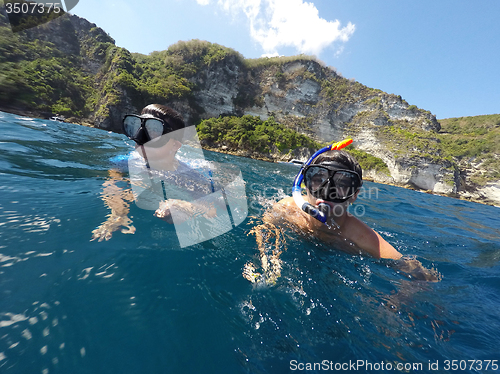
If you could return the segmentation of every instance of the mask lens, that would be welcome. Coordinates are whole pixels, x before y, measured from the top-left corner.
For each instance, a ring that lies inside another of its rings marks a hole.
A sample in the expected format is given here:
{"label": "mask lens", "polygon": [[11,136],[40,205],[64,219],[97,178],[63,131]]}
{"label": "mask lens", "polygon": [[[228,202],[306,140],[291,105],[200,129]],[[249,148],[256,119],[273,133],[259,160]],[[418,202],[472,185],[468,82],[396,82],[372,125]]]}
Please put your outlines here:
{"label": "mask lens", "polygon": [[338,171],[334,173],[333,179],[336,190],[337,198],[343,199],[349,197],[360,187],[360,183],[359,178],[357,174],[346,171]]}
{"label": "mask lens", "polygon": [[345,170],[336,170],[317,165],[317,166],[312,165],[307,168],[304,173],[304,181],[306,186],[313,196],[327,201],[338,202],[344,201],[354,195],[361,185],[360,177],[356,173]]}
{"label": "mask lens", "polygon": [[312,191],[316,191],[318,189],[328,180],[329,174],[328,169],[318,166],[310,166],[306,171],[304,177],[307,188]]}
{"label": "mask lens", "polygon": [[163,135],[163,128],[164,130],[163,122],[160,120],[151,118],[145,120],[145,127],[149,136],[152,141],[157,139]]}
{"label": "mask lens", "polygon": [[124,126],[124,131],[127,136],[131,138],[134,138],[137,134],[140,129],[141,125],[141,119],[138,117],[130,115],[129,115],[125,117],[123,122]]}

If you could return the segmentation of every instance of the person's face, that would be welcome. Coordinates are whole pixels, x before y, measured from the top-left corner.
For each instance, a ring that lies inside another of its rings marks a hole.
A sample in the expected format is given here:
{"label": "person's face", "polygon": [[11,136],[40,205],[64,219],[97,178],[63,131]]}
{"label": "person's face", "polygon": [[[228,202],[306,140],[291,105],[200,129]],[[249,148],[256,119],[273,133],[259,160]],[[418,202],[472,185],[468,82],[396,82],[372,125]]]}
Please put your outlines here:
{"label": "person's face", "polygon": [[[170,138],[167,142],[162,145],[158,147],[154,146],[148,146],[148,143],[144,144],[144,149],[147,158],[150,163],[155,161],[159,162],[160,161],[165,162],[173,159],[176,153],[183,144],[176,139]],[[136,145],[136,150],[142,153],[141,146]]]}
{"label": "person's face", "polygon": [[[316,198],[307,189],[307,201],[311,204],[317,207],[322,203],[324,203],[330,206],[329,216],[338,216],[344,214],[342,213],[347,212],[347,207],[351,204],[355,202],[359,193],[359,191],[354,194],[354,196],[343,202],[337,203]],[[340,211],[342,214],[339,214]]]}

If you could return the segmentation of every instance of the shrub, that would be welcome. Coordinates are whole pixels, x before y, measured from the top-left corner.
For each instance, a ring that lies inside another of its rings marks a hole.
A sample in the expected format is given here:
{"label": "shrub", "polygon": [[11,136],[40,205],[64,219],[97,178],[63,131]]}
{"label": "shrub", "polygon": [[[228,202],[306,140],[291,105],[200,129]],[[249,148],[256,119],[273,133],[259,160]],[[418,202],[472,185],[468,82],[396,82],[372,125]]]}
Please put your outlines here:
{"label": "shrub", "polygon": [[277,122],[271,117],[264,121],[254,116],[246,115],[242,117],[229,116],[225,117],[213,118],[202,121],[197,128],[200,140],[214,146],[227,146],[233,149],[242,149],[248,151],[256,151],[262,153],[271,153],[274,145],[281,153],[300,147],[318,148],[322,145],[316,142],[304,135],[292,130]]}

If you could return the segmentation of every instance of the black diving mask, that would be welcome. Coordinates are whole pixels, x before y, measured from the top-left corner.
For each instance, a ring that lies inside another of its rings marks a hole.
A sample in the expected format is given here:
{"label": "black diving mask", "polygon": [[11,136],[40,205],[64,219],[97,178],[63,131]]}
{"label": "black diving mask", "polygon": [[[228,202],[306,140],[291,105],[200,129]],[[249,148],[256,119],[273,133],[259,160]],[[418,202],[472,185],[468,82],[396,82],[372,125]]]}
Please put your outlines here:
{"label": "black diving mask", "polygon": [[148,142],[148,146],[157,147],[162,146],[164,142],[161,141],[161,136],[174,130],[168,123],[157,118],[147,115],[140,116],[136,115],[126,115],[123,120],[123,131],[130,139],[135,141],[139,145],[143,145]]}
{"label": "black diving mask", "polygon": [[362,185],[362,180],[358,173],[351,170],[345,169],[344,165],[333,163],[316,164],[308,165],[303,172],[305,185],[310,192],[315,198],[336,203],[342,203],[355,195]]}

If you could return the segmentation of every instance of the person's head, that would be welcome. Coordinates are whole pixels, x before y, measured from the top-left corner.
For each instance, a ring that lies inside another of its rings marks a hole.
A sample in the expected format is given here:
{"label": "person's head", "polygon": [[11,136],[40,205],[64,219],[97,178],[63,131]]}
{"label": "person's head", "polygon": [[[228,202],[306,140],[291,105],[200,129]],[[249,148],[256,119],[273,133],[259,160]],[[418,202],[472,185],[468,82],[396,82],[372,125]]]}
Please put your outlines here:
{"label": "person's head", "polygon": [[309,196],[329,202],[338,204],[354,201],[362,185],[362,169],[356,159],[347,152],[340,150],[334,150],[320,154],[304,171],[304,180],[306,187]]}
{"label": "person's head", "polygon": [[161,120],[169,125],[165,130],[164,134],[173,131],[179,130],[185,127],[185,123],[181,115],[176,111],[169,107],[159,104],[150,104],[142,109],[141,115],[150,115]]}
{"label": "person's head", "polygon": [[347,170],[353,171],[358,174],[362,181],[362,169],[358,162],[352,155],[345,151],[341,150],[334,150],[332,151],[328,151],[321,154],[313,160],[312,164],[337,164],[341,168]]}
{"label": "person's head", "polygon": [[[185,128],[185,123],[181,115],[174,110],[166,106],[158,104],[150,104],[142,109],[141,115],[126,115],[123,120],[123,131],[128,137],[136,142],[138,146],[147,144],[150,147],[161,147],[171,139],[182,141],[182,129]],[[165,137],[162,136],[171,134]]]}

